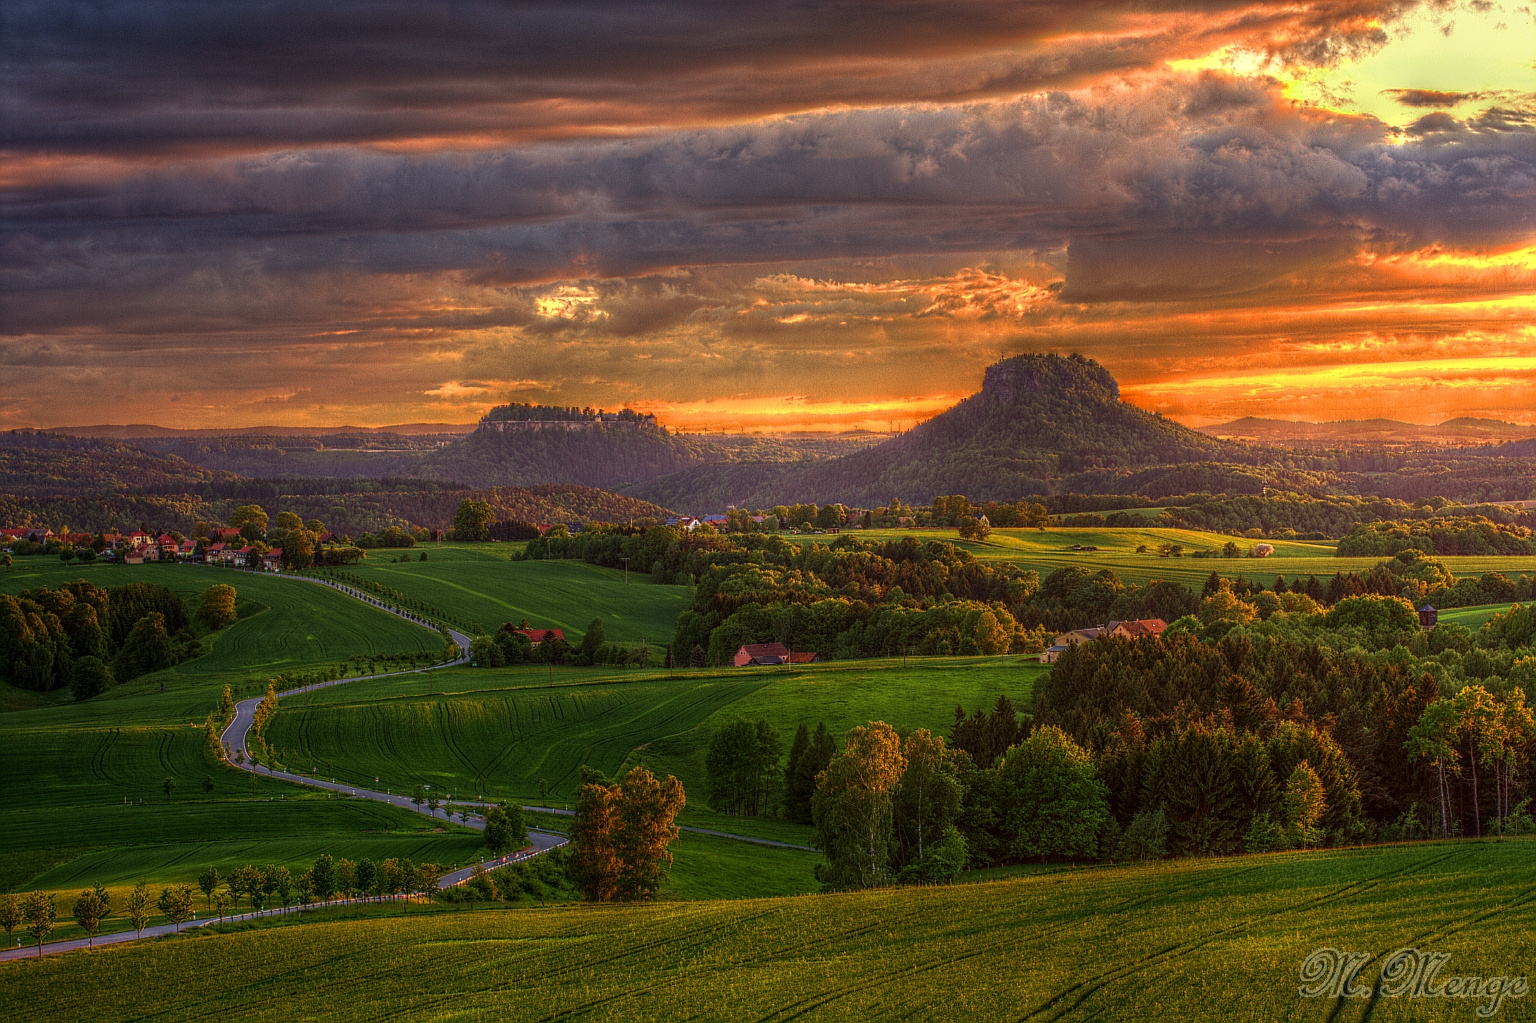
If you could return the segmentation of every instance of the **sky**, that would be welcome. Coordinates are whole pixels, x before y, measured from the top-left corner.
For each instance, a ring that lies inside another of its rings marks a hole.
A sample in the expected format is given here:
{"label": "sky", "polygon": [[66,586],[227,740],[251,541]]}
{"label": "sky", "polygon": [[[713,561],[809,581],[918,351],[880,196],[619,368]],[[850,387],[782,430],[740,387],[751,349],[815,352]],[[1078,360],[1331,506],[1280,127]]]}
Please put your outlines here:
{"label": "sky", "polygon": [[985,365],[1022,352],[1082,352],[1112,370],[1127,401],[1197,426],[1250,415],[1312,421],[1383,416],[1427,424],[1466,415],[1536,423],[1536,25],[1531,4],[1499,0],[1076,0],[1070,3],[898,0],[785,3],[373,0],[367,3],[7,0],[0,77],[0,428],[121,423],[190,427],[468,422],[504,401],[642,409],[681,430],[904,430],[978,389]]}

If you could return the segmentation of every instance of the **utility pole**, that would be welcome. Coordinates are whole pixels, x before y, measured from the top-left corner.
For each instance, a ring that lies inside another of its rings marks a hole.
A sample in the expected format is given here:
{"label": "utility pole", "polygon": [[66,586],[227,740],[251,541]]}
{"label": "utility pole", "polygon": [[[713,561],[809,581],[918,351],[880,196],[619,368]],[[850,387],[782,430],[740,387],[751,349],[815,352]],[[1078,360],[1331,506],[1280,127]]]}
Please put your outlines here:
{"label": "utility pole", "polygon": [[627,556],[620,559],[623,561],[624,565],[625,576],[624,577],[625,585],[628,585],[629,573],[629,562],[630,560]]}

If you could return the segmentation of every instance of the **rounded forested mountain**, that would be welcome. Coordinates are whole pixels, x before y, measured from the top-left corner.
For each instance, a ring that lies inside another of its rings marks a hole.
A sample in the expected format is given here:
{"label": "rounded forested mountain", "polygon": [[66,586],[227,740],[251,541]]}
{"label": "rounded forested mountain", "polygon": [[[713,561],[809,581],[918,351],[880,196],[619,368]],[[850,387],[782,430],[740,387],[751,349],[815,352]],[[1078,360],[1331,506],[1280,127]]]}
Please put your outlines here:
{"label": "rounded forested mountain", "polygon": [[897,493],[906,499],[924,501],[938,494],[963,493],[977,501],[1048,492],[1050,480],[1098,469],[1132,470],[1171,463],[1210,461],[1230,454],[1230,445],[1120,401],[1115,378],[1098,363],[1080,356],[1023,355],[989,366],[981,391],[894,441],[810,471],[811,489],[835,491],[845,500],[881,499]]}
{"label": "rounded forested mountain", "polygon": [[965,494],[973,500],[995,500],[1060,491],[1108,493],[1260,492],[1267,481],[1252,465],[1258,451],[1206,435],[1120,401],[1117,381],[1103,366],[1082,356],[1020,355],[988,367],[981,391],[900,437],[844,457],[810,465],[748,465],[696,467],[631,488],[629,492],[672,506],[731,503],[746,506],[802,501],[885,504],[893,495],[922,504],[941,494]]}

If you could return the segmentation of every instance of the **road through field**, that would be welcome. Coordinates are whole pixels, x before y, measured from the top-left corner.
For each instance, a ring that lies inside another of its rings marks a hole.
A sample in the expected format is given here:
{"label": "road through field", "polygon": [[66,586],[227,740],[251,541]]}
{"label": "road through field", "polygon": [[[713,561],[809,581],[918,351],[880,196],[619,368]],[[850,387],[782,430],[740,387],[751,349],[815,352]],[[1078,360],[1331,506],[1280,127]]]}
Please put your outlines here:
{"label": "road through field", "polygon": [[[390,805],[420,814],[421,808],[408,797],[318,779],[265,767],[251,759],[246,745],[256,709],[263,698],[250,698],[236,704],[234,717],[221,736],[233,766],[250,773]],[[470,638],[450,628],[449,634],[460,652],[456,659],[438,665],[402,671],[337,679],[283,691],[276,695],[281,698],[358,681],[418,673],[468,663]],[[366,593],[341,583],[299,576],[279,576],[326,586],[425,628],[437,628],[430,621],[396,608]],[[490,868],[530,857],[564,845],[567,840],[558,834],[530,829],[529,847],[517,853],[489,860],[476,866]],[[439,887],[445,889],[465,881],[476,867],[472,866],[444,875],[439,881]],[[482,818],[470,817],[463,823],[482,831],[485,825]],[[444,821],[451,821],[451,814],[444,808]],[[428,815],[436,819],[437,813],[434,809]]]}

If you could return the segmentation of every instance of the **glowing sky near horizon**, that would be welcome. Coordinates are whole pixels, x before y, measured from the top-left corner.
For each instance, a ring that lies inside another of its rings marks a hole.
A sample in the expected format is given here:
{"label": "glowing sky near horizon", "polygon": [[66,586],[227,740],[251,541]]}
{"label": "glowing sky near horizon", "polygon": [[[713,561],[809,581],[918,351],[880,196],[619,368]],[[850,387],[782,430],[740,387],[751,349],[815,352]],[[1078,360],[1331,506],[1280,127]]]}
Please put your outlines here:
{"label": "glowing sky near horizon", "polygon": [[465,422],[504,400],[640,408],[686,430],[906,429],[977,389],[985,365],[1019,351],[1083,352],[1114,371],[1128,400],[1198,426],[1248,415],[1317,420],[1382,416],[1424,423],[1470,415],[1536,423],[1536,22],[1531,5],[1499,0],[1198,0],[1072,3],[856,1],[825,8],[793,4],[423,3],[206,5],[19,0],[8,5],[0,150],[0,428],[114,422],[187,427]]}

